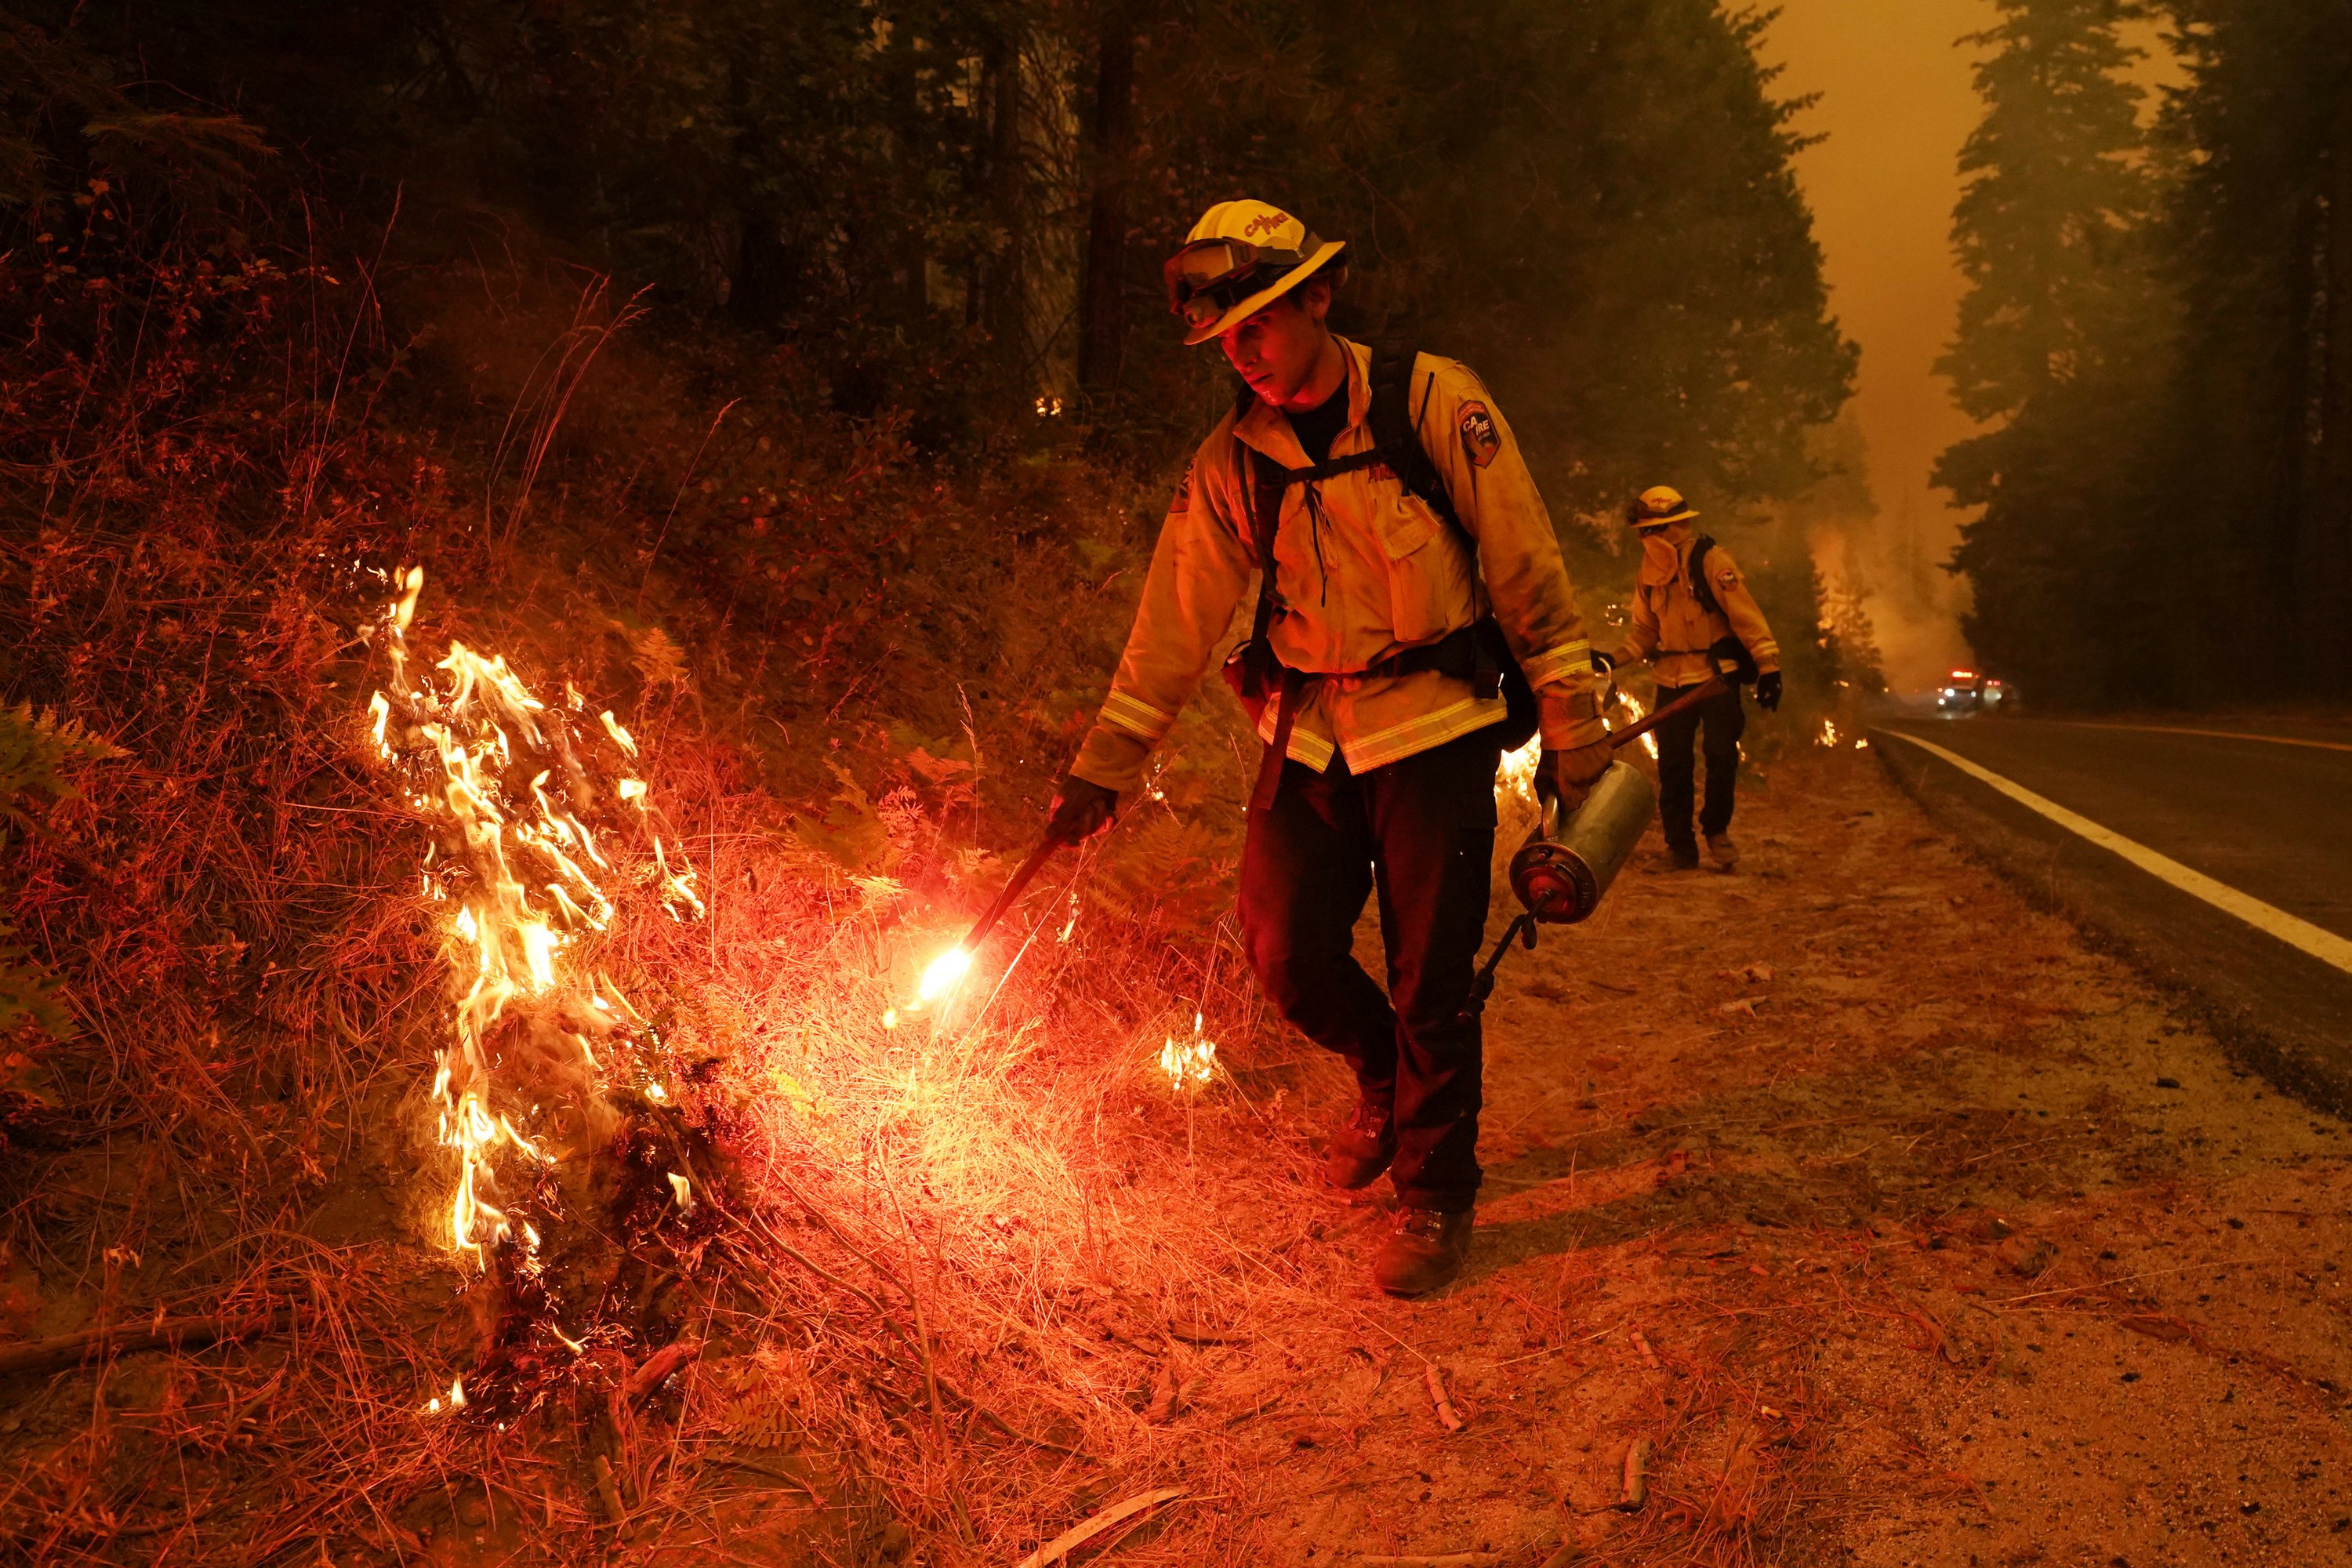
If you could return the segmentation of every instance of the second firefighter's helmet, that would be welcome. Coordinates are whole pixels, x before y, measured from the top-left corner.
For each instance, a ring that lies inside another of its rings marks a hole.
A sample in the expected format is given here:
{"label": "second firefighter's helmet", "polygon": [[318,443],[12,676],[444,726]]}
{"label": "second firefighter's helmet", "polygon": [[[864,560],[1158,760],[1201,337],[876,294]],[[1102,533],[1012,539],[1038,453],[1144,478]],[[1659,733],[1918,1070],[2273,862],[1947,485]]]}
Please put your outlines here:
{"label": "second firefighter's helmet", "polygon": [[1645,489],[1626,504],[1626,520],[1629,525],[1638,529],[1647,529],[1696,519],[1700,514],[1690,507],[1680,491],[1670,486],[1661,485]]}

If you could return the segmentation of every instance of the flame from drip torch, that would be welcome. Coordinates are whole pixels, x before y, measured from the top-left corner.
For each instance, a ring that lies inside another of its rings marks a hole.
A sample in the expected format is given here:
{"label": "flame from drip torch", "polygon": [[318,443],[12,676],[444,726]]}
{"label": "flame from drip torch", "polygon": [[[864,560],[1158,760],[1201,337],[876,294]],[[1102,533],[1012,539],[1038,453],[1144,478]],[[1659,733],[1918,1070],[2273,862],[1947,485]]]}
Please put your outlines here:
{"label": "flame from drip torch", "polygon": [[937,1002],[950,994],[969,973],[973,961],[971,953],[960,944],[941,953],[928,965],[918,986],[918,1000],[926,1004]]}
{"label": "flame from drip torch", "polygon": [[[1517,796],[1531,804],[1536,798],[1535,784],[1545,748],[1541,734],[1537,734],[1520,747],[1503,755],[1496,776],[1496,792],[1497,802]],[[1612,731],[1641,721],[1649,711],[1643,703],[1620,689],[1611,693],[1608,726]],[[1654,734],[1643,734],[1640,742],[1654,758],[1658,752]]]}
{"label": "flame from drip torch", "polygon": [[[919,1013],[951,996],[968,974],[973,963],[973,955],[961,942],[939,953],[926,967],[919,982],[916,996],[905,1005],[904,1013]],[[895,1007],[887,1009],[881,1023],[886,1031],[897,1028],[902,1018],[902,1009]]]}
{"label": "flame from drip torch", "polygon": [[[1614,700],[1625,710],[1622,723],[1627,725],[1638,722],[1647,715],[1649,710],[1646,705],[1622,689],[1615,693]],[[1654,758],[1659,754],[1654,731],[1640,736],[1641,743],[1651,757]],[[1612,723],[1612,728],[1620,727]]]}

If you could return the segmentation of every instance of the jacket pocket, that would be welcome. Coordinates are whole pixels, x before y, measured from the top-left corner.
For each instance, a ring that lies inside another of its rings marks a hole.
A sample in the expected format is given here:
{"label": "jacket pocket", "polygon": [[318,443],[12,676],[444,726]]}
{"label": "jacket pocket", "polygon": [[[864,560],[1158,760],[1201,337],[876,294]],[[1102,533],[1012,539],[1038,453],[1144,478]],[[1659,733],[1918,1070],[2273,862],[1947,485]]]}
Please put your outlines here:
{"label": "jacket pocket", "polygon": [[1401,494],[1380,510],[1381,541],[1388,559],[1392,635],[1399,643],[1412,645],[1430,641],[1475,619],[1470,563],[1461,542],[1424,501],[1409,494]]}
{"label": "jacket pocket", "polygon": [[1424,548],[1429,542],[1445,531],[1445,526],[1426,502],[1399,487],[1395,493],[1382,497],[1377,510],[1382,544],[1391,561],[1402,560]]}

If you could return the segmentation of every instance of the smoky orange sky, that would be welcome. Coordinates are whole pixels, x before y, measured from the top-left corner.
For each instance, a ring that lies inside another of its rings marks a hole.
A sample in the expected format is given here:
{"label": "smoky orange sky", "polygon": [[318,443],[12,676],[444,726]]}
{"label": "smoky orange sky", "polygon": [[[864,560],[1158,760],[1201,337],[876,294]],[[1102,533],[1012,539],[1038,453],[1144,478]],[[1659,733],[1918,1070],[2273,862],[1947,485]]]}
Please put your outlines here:
{"label": "smoky orange sky", "polygon": [[[1871,584],[1870,607],[1891,679],[1897,687],[1922,685],[1968,653],[1957,626],[1959,588],[1938,569],[1956,542],[1959,517],[1927,480],[1937,453],[1972,429],[1931,367],[1951,337],[1962,286],[1949,247],[1950,215],[1959,191],[1957,155],[1981,111],[1970,77],[1978,51],[1957,41],[1994,23],[1991,0],[1785,0],[1759,53],[1785,68],[1776,87],[1780,97],[1820,95],[1797,125],[1825,139],[1799,154],[1798,168],[1825,256],[1834,313],[1863,351],[1855,410],[1869,447],[1869,479],[1881,512],[1873,536],[1857,540],[1851,563]],[[1823,567],[1834,577],[1849,562],[1825,559]]]}

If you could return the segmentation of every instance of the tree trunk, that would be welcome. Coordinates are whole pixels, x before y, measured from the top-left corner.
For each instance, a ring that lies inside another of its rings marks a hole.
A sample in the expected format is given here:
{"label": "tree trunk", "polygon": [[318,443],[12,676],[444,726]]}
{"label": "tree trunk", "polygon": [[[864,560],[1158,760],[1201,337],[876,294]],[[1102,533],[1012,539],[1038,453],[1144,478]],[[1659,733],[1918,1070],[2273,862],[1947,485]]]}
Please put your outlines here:
{"label": "tree trunk", "polygon": [[1123,356],[1129,188],[1135,142],[1135,20],[1128,0],[1108,0],[1101,16],[1093,134],[1093,173],[1077,370],[1080,387],[1098,402],[1116,392]]}
{"label": "tree trunk", "polygon": [[743,326],[764,329],[775,326],[789,294],[793,268],[772,213],[754,205],[739,208],[737,257],[730,277],[727,305],[730,315]]}
{"label": "tree trunk", "polygon": [[1025,183],[1022,156],[1021,117],[1023,88],[1019,50],[1015,38],[1001,36],[991,42],[984,64],[990,121],[988,196],[990,210],[1003,238],[1003,249],[991,260],[983,279],[982,320],[1002,353],[1017,363],[1027,353],[1024,268]]}
{"label": "tree trunk", "polygon": [[744,64],[740,56],[730,59],[728,100],[730,121],[730,148],[735,165],[731,173],[736,190],[744,194],[736,207],[737,245],[735,260],[730,271],[727,307],[730,316],[744,326],[766,330],[776,325],[791,292],[793,268],[776,214],[767,203],[752,194],[757,188],[758,138]]}
{"label": "tree trunk", "polygon": [[897,226],[901,306],[906,321],[919,322],[929,312],[928,280],[929,256],[923,227],[927,177],[924,109],[920,96],[920,39],[904,18],[894,18],[885,52],[885,79],[892,112],[899,176],[892,205],[899,221]]}
{"label": "tree trunk", "polygon": [[2352,601],[2352,94],[2338,93],[2326,166],[2327,213],[2325,259],[2320,283],[2325,291],[2325,356],[2319,388],[2321,450],[2316,458],[2313,503],[2302,520],[2305,543],[2299,591],[2308,669],[2328,697],[2352,692],[2352,618],[2345,610]]}

